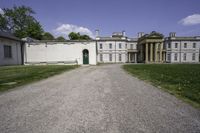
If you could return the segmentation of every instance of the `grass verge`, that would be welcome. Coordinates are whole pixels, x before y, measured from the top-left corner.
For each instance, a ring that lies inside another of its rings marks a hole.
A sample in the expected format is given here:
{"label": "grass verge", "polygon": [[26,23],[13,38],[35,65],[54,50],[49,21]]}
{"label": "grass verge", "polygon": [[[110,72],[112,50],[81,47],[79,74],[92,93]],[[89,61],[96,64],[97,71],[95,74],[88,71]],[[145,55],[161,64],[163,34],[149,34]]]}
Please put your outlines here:
{"label": "grass verge", "polygon": [[76,68],[77,66],[58,65],[43,65],[41,66],[4,66],[0,67],[0,92],[2,92],[12,88],[36,81],[47,78],[54,75],[62,73],[62,72],[70,70]]}
{"label": "grass verge", "polygon": [[123,68],[127,71],[140,79],[148,81],[154,85],[156,86],[160,86],[161,88],[183,100],[190,103],[194,106],[200,108],[200,64],[138,64],[136,65],[124,65]]}

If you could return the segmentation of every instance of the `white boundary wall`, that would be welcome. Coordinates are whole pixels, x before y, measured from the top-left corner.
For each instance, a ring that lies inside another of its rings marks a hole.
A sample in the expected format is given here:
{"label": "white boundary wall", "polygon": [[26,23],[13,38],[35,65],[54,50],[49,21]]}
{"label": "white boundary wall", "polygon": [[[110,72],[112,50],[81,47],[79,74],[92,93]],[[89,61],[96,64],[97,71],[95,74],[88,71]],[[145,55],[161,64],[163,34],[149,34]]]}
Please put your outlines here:
{"label": "white boundary wall", "polygon": [[26,43],[25,46],[24,58],[25,64],[37,63],[60,62],[67,62],[71,63],[75,61],[77,61],[78,64],[81,65],[83,64],[83,56],[82,52],[85,48],[86,49],[89,51],[89,64],[91,65],[95,65],[98,63],[97,62],[96,41],[86,41],[78,42],[80,41],[72,42],[74,41],[70,42],[48,42],[44,43],[40,42],[36,43],[37,42],[31,43]]}

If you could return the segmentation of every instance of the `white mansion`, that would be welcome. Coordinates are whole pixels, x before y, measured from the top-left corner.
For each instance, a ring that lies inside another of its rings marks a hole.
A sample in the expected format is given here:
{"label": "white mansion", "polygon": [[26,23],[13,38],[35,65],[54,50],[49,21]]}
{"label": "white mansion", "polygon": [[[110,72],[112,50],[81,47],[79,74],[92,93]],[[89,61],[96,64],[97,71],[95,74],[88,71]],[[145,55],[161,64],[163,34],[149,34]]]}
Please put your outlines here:
{"label": "white mansion", "polygon": [[103,37],[99,35],[99,30],[96,30],[96,38],[93,40],[84,41],[80,40],[75,41],[69,40],[63,42],[57,41],[41,40],[43,41],[36,40],[29,38],[22,40],[12,36],[4,33],[0,33],[0,65],[28,64],[88,64],[95,65],[98,63],[200,63],[200,36],[192,37],[177,37],[175,32],[169,34],[169,37],[165,37],[161,34],[154,31],[149,34],[139,33],[137,38],[130,38],[126,36],[125,31],[119,32],[115,32],[109,37]]}

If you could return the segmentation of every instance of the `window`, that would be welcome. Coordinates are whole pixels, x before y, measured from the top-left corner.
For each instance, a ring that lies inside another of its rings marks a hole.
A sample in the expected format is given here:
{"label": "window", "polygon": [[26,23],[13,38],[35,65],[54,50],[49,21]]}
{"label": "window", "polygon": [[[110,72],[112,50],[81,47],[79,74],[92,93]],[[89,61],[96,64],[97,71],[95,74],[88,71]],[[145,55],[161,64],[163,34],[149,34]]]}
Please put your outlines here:
{"label": "window", "polygon": [[184,43],[184,48],[187,48],[187,43]]}
{"label": "window", "polygon": [[127,44],[125,44],[125,48],[127,49]]}
{"label": "window", "polygon": [[133,49],[133,44],[130,44],[130,49]]}
{"label": "window", "polygon": [[121,61],[121,54],[119,54],[119,61]]}
{"label": "window", "polygon": [[168,47],[169,48],[171,48],[171,44],[169,42]]}
{"label": "window", "polygon": [[104,55],[100,54],[100,59],[101,63],[103,60],[103,56]]}
{"label": "window", "polygon": [[109,54],[109,61],[112,61],[112,54]]}
{"label": "window", "polygon": [[112,43],[110,43],[109,46],[110,49],[112,49]]}
{"label": "window", "polygon": [[193,48],[196,48],[196,43],[193,43]]}
{"label": "window", "polygon": [[100,43],[100,49],[104,48],[103,47],[102,43],[101,45]]}
{"label": "window", "polygon": [[167,60],[170,61],[171,59],[171,54],[169,52],[167,55]]}
{"label": "window", "polygon": [[195,53],[193,53],[192,56],[192,60],[195,60]]}
{"label": "window", "polygon": [[177,61],[177,53],[175,53],[174,58],[175,61]]}
{"label": "window", "polygon": [[11,46],[4,45],[4,57],[7,58],[12,58],[12,51]]}
{"label": "window", "polygon": [[186,53],[184,53],[184,59],[182,60],[186,60]]}
{"label": "window", "polygon": [[119,49],[123,48],[122,47],[120,42],[119,45]]}
{"label": "window", "polygon": [[178,43],[175,43],[175,48],[179,47],[178,46]]}

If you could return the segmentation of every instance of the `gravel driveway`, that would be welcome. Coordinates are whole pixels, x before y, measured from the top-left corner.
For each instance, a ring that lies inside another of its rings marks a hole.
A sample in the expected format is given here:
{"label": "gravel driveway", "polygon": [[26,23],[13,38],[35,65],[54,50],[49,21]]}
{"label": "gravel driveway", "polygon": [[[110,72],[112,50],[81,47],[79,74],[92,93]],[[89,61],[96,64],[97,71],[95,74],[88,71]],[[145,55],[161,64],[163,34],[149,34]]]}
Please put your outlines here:
{"label": "gravel driveway", "polygon": [[195,133],[200,132],[200,111],[181,101],[167,93],[133,77],[122,70],[120,65],[104,65],[100,66],[91,66],[83,67],[29,85],[4,93],[0,95],[0,132],[3,133],[130,133],[153,133],[157,132],[162,133]]}

